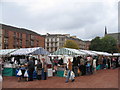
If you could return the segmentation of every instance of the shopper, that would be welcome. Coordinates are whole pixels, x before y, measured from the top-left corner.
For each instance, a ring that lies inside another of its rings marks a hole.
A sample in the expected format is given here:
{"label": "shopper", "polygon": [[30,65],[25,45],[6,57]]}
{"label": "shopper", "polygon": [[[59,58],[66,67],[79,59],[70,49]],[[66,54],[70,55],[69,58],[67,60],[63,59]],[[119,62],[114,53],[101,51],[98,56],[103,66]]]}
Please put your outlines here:
{"label": "shopper", "polygon": [[93,58],[93,63],[94,73],[96,73],[96,57]]}
{"label": "shopper", "polygon": [[2,75],[2,62],[3,64],[2,58],[0,58],[0,75]]}
{"label": "shopper", "polygon": [[108,57],[107,58],[108,69],[110,69],[111,65],[110,67],[111,59],[112,58]]}
{"label": "shopper", "polygon": [[42,80],[46,80],[47,78],[47,64],[44,58],[42,58]]}
{"label": "shopper", "polygon": [[82,76],[86,74],[86,70],[85,61],[81,56],[80,63],[80,64],[79,68],[81,72],[81,74]]}
{"label": "shopper", "polygon": [[79,76],[78,75],[78,62],[79,64],[78,59],[77,60],[75,56],[73,59],[73,72],[75,73],[75,77]]}
{"label": "shopper", "polygon": [[68,59],[67,70],[68,68],[67,73],[66,82],[67,84],[70,78],[73,83],[75,79],[74,78],[74,74],[72,70],[72,61],[71,63],[70,59]]}
{"label": "shopper", "polygon": [[40,80],[41,80],[42,70],[42,64],[40,60],[38,60],[37,69],[36,68],[37,74],[37,79]]}
{"label": "shopper", "polygon": [[34,62],[32,58],[33,57],[30,57],[28,63],[28,74],[29,76],[28,81],[33,81],[33,75],[34,69],[35,67]]}

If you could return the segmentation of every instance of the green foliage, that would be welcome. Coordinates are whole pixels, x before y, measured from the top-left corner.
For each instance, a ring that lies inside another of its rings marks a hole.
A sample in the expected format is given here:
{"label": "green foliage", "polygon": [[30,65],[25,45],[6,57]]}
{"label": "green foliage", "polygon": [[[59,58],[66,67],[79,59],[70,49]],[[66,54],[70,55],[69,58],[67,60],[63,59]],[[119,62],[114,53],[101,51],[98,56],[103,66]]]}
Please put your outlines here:
{"label": "green foliage", "polygon": [[102,41],[102,50],[106,52],[111,52],[109,53],[117,52],[117,42],[113,37],[109,36],[106,35],[106,36],[101,39]]}
{"label": "green foliage", "polygon": [[91,41],[90,50],[99,51],[101,50],[101,41],[100,37],[97,37],[95,38]]}
{"label": "green foliage", "polygon": [[79,47],[77,43],[75,41],[71,40],[67,40],[64,45],[64,47],[68,48],[79,49]]}
{"label": "green foliage", "polygon": [[109,36],[106,35],[106,36],[102,38],[98,37],[94,38],[91,42],[90,49],[93,50],[98,51],[109,52],[110,53],[117,52],[117,42],[113,37]]}

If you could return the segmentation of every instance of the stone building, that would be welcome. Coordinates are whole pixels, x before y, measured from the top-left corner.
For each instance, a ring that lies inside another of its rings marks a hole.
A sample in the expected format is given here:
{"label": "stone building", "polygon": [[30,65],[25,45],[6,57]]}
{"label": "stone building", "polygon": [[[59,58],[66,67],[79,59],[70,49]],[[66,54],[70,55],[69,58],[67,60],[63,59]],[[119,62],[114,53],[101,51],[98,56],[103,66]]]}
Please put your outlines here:
{"label": "stone building", "polygon": [[84,43],[84,41],[80,39],[75,36],[70,36],[70,34],[51,34],[47,33],[46,35],[42,35],[45,37],[45,49],[50,52],[53,52],[59,49],[60,48],[62,48],[67,40],[72,40],[76,42],[78,44],[80,49],[89,49],[85,47],[87,46],[85,45],[87,45],[85,41]]}

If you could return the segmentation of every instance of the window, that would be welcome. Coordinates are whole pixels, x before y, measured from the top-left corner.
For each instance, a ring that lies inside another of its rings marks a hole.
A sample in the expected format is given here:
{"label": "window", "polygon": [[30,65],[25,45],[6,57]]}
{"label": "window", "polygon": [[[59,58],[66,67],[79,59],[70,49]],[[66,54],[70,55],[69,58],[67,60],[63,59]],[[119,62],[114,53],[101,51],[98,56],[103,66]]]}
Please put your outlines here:
{"label": "window", "polygon": [[22,46],[22,40],[20,40],[20,46]]}
{"label": "window", "polygon": [[57,42],[57,38],[55,38],[55,42]]}
{"label": "window", "polygon": [[55,43],[56,48],[57,47],[57,43]]}
{"label": "window", "polygon": [[39,46],[39,41],[37,39],[37,46]]}
{"label": "window", "polygon": [[19,45],[19,40],[16,40],[16,44]]}
{"label": "window", "polygon": [[55,47],[55,52],[57,49],[57,47]]}
{"label": "window", "polygon": [[8,38],[4,38],[4,43],[8,43]]}
{"label": "window", "polygon": [[5,30],[5,37],[8,37],[8,32],[9,31]]}
{"label": "window", "polygon": [[29,45],[29,41],[26,41],[26,47],[30,46]]}
{"label": "window", "polygon": [[49,43],[47,43],[47,47],[49,47]]}
{"label": "window", "polygon": [[8,44],[4,44],[4,49],[8,49]]}
{"label": "window", "polygon": [[51,52],[53,52],[53,48],[51,48]]}
{"label": "window", "polygon": [[34,41],[31,41],[31,46],[34,46]]}
{"label": "window", "polygon": [[53,43],[51,43],[52,48],[53,47]]}
{"label": "window", "polygon": [[14,32],[14,37],[16,37],[16,32]]}
{"label": "window", "polygon": [[49,51],[49,48],[47,48],[47,51]]}
{"label": "window", "polygon": [[53,42],[53,38],[51,38],[51,42]]}
{"label": "window", "polygon": [[29,40],[29,36],[30,35],[26,34],[26,40]]}
{"label": "window", "polygon": [[31,35],[31,39],[33,39],[34,41],[35,37],[34,35],[33,35]]}
{"label": "window", "polygon": [[64,38],[61,38],[61,41],[64,41]]}
{"label": "window", "polygon": [[22,40],[22,33],[20,33],[20,37]]}

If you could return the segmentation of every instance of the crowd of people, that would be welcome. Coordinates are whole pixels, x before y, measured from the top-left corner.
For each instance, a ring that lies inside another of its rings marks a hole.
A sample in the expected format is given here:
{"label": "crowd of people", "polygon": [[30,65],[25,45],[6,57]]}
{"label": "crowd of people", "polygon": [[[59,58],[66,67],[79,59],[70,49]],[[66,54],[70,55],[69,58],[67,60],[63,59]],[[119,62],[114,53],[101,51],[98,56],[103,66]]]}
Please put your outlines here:
{"label": "crowd of people", "polygon": [[[77,77],[81,75],[83,76],[84,75],[90,75],[96,73],[96,70],[105,69],[114,69],[118,67],[120,67],[120,57],[116,57],[102,56],[93,56],[95,57],[91,56],[87,56],[83,57],[81,56],[77,56],[79,57],[73,57],[73,61],[72,62],[69,58],[68,61],[68,62],[66,66],[66,70],[68,71],[67,73],[66,84],[68,81],[70,77],[71,79],[70,73],[73,71],[75,75],[75,77]],[[64,64],[63,61],[62,57],[59,61],[58,58],[59,57],[55,57],[53,60],[53,65],[56,72],[57,72],[57,68],[55,68],[59,65],[63,65]],[[72,82],[75,80],[73,77]]]}
{"label": "crowd of people", "polygon": [[21,79],[26,79],[28,81],[33,81],[34,77],[33,76],[34,71],[36,71],[37,75],[37,79],[39,80],[43,79],[41,80],[46,80],[47,78],[47,64],[44,58],[42,58],[42,63],[41,60],[37,60],[37,64],[35,64],[35,61],[33,57],[29,57],[29,60],[24,61],[20,66],[19,64],[17,76],[18,76],[18,81],[21,81]]}
{"label": "crowd of people", "polygon": [[[120,67],[120,57],[116,57],[100,56],[92,56],[88,55],[90,56],[81,56],[73,57],[73,60],[70,59],[72,58],[68,58],[67,63],[64,63],[64,58],[58,59],[58,57],[54,57],[53,60],[50,56],[50,60],[52,63],[52,67],[54,75],[55,77],[57,74],[57,72],[58,66],[62,66],[67,72],[65,72],[66,74],[66,82],[65,80],[66,84],[69,80],[70,79],[73,83],[75,80],[74,76],[75,77],[86,75],[90,75],[96,73],[96,70],[105,69],[114,69],[118,67]],[[45,59],[46,58],[44,58],[37,60],[37,64],[35,64],[35,59],[33,57],[29,57],[29,58],[24,61],[24,62],[19,64],[17,75],[18,77],[18,81],[20,81],[24,78],[28,81],[33,81],[33,74],[35,70],[37,74],[37,79],[40,80],[46,80],[47,78],[47,69],[48,65]],[[2,61],[1,58],[0,61]]]}

